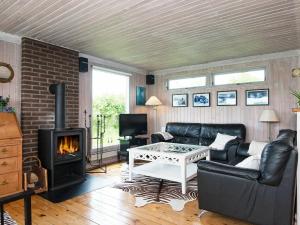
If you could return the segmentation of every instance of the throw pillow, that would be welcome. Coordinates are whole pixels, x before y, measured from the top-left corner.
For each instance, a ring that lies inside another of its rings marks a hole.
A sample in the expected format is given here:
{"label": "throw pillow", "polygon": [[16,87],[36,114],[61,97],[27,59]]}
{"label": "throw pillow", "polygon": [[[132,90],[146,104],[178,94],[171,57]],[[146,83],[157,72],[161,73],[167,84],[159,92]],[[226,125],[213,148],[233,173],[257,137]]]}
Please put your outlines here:
{"label": "throw pillow", "polygon": [[209,147],[213,149],[222,150],[224,150],[225,146],[228,142],[237,138],[236,136],[232,136],[224,134],[219,133],[218,132],[215,140]]}
{"label": "throw pillow", "polygon": [[252,156],[257,155],[260,157],[261,157],[262,152],[264,148],[264,147],[269,143],[265,142],[252,141],[250,144],[248,152],[248,154]]}
{"label": "throw pillow", "polygon": [[158,132],[155,134],[159,134],[163,136],[164,140],[167,140],[165,141],[170,140],[174,138],[173,135],[169,134],[171,133],[165,132]]}
{"label": "throw pillow", "polygon": [[254,156],[252,156],[248,157],[241,162],[236,165],[236,167],[238,167],[250,169],[259,170],[260,162],[260,156],[256,155]]}

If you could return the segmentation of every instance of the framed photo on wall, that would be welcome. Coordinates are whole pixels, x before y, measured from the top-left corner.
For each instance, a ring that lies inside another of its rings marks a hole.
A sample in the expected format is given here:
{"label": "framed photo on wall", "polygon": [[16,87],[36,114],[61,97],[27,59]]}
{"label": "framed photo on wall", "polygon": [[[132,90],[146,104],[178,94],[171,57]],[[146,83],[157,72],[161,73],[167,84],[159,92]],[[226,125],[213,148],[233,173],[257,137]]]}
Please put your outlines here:
{"label": "framed photo on wall", "polygon": [[173,94],[172,97],[172,106],[175,107],[187,107],[188,105],[188,94]]}
{"label": "framed photo on wall", "polygon": [[194,93],[193,96],[193,107],[210,107],[210,93]]}
{"label": "framed photo on wall", "polygon": [[246,90],[245,94],[246,98],[246,106],[260,106],[269,105],[269,89],[256,89],[252,90]]}
{"label": "framed photo on wall", "polygon": [[136,89],[136,105],[139,106],[145,106],[146,98],[146,88],[141,86],[137,86]]}
{"label": "framed photo on wall", "polygon": [[217,94],[217,106],[236,106],[237,104],[237,91],[235,90],[233,91],[218,91]]}

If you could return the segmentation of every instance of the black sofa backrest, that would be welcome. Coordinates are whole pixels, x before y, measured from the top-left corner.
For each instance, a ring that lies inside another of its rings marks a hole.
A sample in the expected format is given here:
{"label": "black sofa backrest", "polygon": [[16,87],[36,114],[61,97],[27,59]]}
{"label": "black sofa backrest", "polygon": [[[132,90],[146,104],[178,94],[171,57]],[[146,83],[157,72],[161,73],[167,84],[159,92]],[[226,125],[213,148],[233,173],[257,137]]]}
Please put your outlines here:
{"label": "black sofa backrest", "polygon": [[294,149],[295,141],[297,132],[289,129],[280,130],[278,135],[276,139],[265,147],[262,153],[260,164],[260,168],[261,176],[258,182],[265,184],[275,186],[279,185],[281,181],[283,175],[288,161],[291,153]]}
{"label": "black sofa backrest", "polygon": [[239,137],[243,141],[245,140],[246,132],[246,127],[242,124],[212,124],[190,123],[184,123],[170,122],[172,123],[167,123],[166,128],[166,132],[168,132],[174,136],[174,142],[178,143],[191,144],[199,144],[208,146],[214,141],[218,133],[220,133]]}
{"label": "black sofa backrest", "polygon": [[290,156],[290,154],[293,149],[293,147],[288,145],[283,142],[279,141],[274,141],[267,145],[264,149],[262,153],[259,171],[260,169],[261,175],[259,181],[261,183],[273,186],[276,186],[280,184],[287,162]]}
{"label": "black sofa backrest", "polygon": [[297,137],[297,132],[293,130],[289,129],[284,129],[280,130],[278,135],[276,139],[277,140],[279,140],[286,143],[287,144],[291,146],[295,146],[298,144],[296,143]]}
{"label": "black sofa backrest", "polygon": [[217,135],[217,133],[225,134],[238,137],[244,141],[245,139],[246,133],[246,129],[245,125],[241,124],[201,124],[200,140],[199,140],[202,145],[209,146],[215,139]]}
{"label": "black sofa backrest", "polygon": [[199,144],[199,140],[200,130],[201,128],[199,123],[167,123],[166,128],[166,132],[168,132],[174,136],[174,142],[178,143],[189,144],[195,144],[195,145]]}

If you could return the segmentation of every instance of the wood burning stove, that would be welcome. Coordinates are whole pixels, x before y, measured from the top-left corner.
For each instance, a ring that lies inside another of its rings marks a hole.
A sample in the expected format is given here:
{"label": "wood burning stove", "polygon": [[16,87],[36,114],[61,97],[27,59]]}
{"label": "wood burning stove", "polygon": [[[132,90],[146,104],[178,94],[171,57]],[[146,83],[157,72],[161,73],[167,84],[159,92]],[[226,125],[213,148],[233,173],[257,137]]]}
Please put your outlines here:
{"label": "wood burning stove", "polygon": [[65,128],[65,99],[65,88],[64,84],[57,84],[50,86],[50,91],[55,94],[55,129],[39,129],[38,134],[38,153],[43,166],[48,169],[48,176],[49,190],[51,191],[60,189],[72,185],[76,184],[85,180],[85,157],[86,153],[85,144],[85,129],[81,128]]}

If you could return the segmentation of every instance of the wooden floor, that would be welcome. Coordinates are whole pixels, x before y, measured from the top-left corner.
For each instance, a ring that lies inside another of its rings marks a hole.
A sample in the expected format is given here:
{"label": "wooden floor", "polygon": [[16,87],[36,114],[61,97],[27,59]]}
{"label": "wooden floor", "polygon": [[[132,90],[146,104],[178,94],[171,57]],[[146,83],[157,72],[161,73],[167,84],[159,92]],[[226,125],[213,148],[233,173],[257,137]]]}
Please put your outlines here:
{"label": "wooden floor", "polygon": [[[76,225],[128,225],[132,224],[163,225],[180,224],[188,225],[192,224],[211,225],[248,225],[250,224],[228,218],[212,213],[207,213],[200,218],[197,217],[198,210],[197,201],[187,203],[183,211],[179,212],[173,211],[169,205],[159,204],[152,204],[139,208],[134,207],[134,198],[133,196],[118,189],[107,187],[102,189],[83,195],[61,203],[55,204],[48,201],[38,196],[33,196],[32,203],[33,224],[38,225],[61,225],[65,224]],[[4,207],[14,219],[20,224],[24,224],[23,219],[23,201],[18,201],[7,205]],[[121,164],[116,164],[108,167],[108,174],[99,176],[106,176],[118,180]]]}

